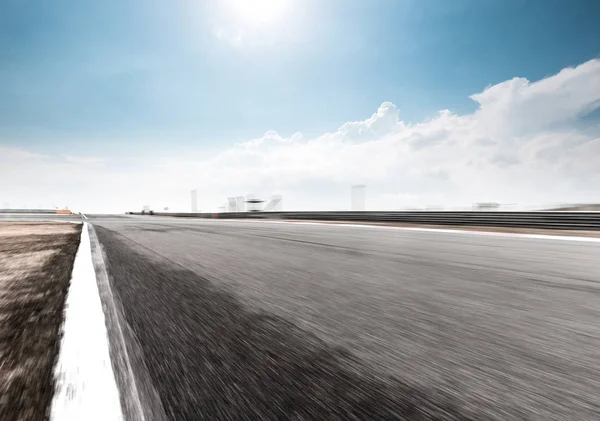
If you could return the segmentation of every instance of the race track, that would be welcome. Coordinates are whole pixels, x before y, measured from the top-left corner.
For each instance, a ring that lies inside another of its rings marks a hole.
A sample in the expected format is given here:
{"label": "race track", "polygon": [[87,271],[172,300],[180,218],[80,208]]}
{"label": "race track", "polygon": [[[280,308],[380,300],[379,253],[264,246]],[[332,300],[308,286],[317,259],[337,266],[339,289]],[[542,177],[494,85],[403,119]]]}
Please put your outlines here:
{"label": "race track", "polygon": [[528,420],[600,420],[600,243],[353,226],[139,217],[87,216],[105,252],[106,267],[132,361],[133,375],[147,420],[347,420],[351,419]]}

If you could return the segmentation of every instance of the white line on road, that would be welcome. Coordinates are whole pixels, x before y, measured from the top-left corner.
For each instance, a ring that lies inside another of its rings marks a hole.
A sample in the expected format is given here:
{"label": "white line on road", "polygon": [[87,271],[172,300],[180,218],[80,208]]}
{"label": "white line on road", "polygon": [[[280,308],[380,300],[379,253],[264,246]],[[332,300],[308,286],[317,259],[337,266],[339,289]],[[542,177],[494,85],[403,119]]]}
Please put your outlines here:
{"label": "white line on road", "polygon": [[123,420],[119,396],[109,354],[109,347],[104,315],[99,295],[93,263],[87,223],[84,223],[65,306],[65,319],[58,360],[55,370],[56,385],[57,389],[53,398],[50,417],[50,421],[71,421],[86,420],[111,421]]}
{"label": "white line on road", "polygon": [[82,213],[79,214],[83,217],[83,218],[87,220],[88,219],[86,215]]}
{"label": "white line on road", "polygon": [[[454,229],[429,228],[393,226],[362,224],[354,224],[317,222],[297,221],[284,221],[233,219],[229,221],[254,223],[291,224],[300,225],[312,225],[338,227],[363,228],[380,229],[388,229],[440,233],[458,234],[520,238],[551,240],[589,242],[600,243],[600,237],[567,236],[561,235],[528,234],[520,233],[510,233],[487,231],[460,230]],[[228,219],[223,219],[219,221],[228,221]],[[205,219],[211,221],[215,221],[212,219]]]}

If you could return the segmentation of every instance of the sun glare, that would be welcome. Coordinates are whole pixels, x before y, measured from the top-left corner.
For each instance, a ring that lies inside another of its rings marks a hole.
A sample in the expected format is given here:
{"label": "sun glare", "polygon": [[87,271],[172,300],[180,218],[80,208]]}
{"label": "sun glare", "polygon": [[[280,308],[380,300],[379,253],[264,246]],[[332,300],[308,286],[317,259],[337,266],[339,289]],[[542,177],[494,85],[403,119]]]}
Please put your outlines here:
{"label": "sun glare", "polygon": [[286,16],[290,11],[292,7],[293,0],[226,0],[224,3],[234,16],[238,20],[246,24],[260,26],[273,25],[283,21]]}

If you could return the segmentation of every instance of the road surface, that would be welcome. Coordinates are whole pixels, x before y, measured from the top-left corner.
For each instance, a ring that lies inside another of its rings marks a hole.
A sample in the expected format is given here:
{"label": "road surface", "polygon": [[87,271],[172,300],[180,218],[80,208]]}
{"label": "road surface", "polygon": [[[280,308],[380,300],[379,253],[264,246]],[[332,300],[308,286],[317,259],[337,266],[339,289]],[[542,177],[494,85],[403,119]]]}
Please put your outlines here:
{"label": "road surface", "polygon": [[322,420],[375,419],[506,420],[600,420],[600,243],[405,230],[374,227],[140,217],[87,216],[104,250],[111,289],[118,307],[140,400],[148,419],[191,420],[317,419]]}

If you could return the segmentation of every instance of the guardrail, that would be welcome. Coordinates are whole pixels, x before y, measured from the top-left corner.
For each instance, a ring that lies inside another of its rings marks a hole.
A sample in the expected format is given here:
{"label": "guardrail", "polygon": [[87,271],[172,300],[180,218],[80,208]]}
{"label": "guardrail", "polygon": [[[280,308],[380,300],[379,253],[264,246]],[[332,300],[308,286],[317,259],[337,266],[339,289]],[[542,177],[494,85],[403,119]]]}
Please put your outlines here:
{"label": "guardrail", "polygon": [[[409,211],[387,212],[370,211],[362,212],[327,212],[306,211],[302,212],[236,212],[214,213],[153,213],[154,216],[164,216],[188,218],[221,219],[264,219],[363,222],[394,223],[438,225],[504,227],[550,229],[583,230],[600,230],[600,212],[551,212],[547,211],[527,212],[469,211],[460,212],[450,211]],[[138,212],[128,214],[143,215]]]}

